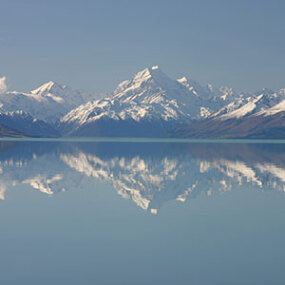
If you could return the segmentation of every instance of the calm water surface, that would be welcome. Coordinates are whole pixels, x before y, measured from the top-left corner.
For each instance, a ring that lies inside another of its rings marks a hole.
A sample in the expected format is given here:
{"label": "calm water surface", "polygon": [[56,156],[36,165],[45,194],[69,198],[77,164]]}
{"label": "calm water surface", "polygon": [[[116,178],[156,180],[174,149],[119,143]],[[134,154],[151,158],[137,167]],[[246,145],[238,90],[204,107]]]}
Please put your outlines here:
{"label": "calm water surface", "polygon": [[235,284],[285,284],[285,225],[285,144],[223,143],[104,142],[22,141],[0,141],[0,210],[1,232],[0,279],[2,284],[38,284],[179,284],[210,285]]}

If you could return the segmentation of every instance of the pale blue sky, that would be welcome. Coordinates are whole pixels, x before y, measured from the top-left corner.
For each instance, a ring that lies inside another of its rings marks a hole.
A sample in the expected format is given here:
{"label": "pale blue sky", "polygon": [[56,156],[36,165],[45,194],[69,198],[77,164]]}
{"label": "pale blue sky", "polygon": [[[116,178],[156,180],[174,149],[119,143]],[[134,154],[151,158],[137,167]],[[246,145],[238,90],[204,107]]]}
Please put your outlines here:
{"label": "pale blue sky", "polygon": [[120,81],[130,78],[136,72],[148,66],[159,65],[165,73],[174,78],[186,75],[202,83],[211,83],[218,86],[225,85],[241,90],[256,90],[265,87],[277,89],[285,86],[285,16],[285,1],[215,0],[186,1],[180,0],[143,0],[90,1],[58,0],[0,0],[0,76],[6,75],[11,89],[28,90],[50,80],[91,91],[106,91],[111,92]]}

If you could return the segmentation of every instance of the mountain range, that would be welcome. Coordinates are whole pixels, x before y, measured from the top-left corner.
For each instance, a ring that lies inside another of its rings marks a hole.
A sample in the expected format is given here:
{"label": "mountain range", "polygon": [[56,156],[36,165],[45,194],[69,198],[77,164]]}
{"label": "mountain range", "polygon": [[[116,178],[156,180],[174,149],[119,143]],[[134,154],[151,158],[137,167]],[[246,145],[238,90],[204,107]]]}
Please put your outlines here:
{"label": "mountain range", "polygon": [[199,138],[285,138],[285,123],[283,119],[285,115],[285,89],[274,91],[267,89],[252,93],[239,93],[228,87],[216,88],[209,84],[204,86],[189,78],[172,79],[162,72],[158,66],[153,66],[137,73],[129,80],[124,81],[117,86],[112,95],[102,94],[89,94],[51,81],[29,92],[21,92],[0,90],[0,136],[57,137],[164,137]]}

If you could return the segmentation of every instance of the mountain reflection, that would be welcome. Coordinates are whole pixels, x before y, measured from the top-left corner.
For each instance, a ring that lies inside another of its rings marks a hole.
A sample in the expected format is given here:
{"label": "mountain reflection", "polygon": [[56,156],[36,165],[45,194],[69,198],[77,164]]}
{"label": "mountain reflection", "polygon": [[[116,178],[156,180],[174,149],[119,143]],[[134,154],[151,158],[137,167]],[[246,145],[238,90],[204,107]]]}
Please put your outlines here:
{"label": "mountain reflection", "polygon": [[96,180],[111,183],[116,192],[125,199],[130,199],[141,208],[155,214],[165,202],[172,200],[183,202],[190,200],[201,194],[208,196],[233,190],[241,187],[261,191],[278,191],[282,194],[285,190],[285,144],[248,144],[182,143],[178,144],[158,143],[90,143],[36,142],[0,142],[0,199],[4,200],[6,190],[22,183],[48,195],[52,195],[58,192],[81,189],[83,185],[91,185]]}

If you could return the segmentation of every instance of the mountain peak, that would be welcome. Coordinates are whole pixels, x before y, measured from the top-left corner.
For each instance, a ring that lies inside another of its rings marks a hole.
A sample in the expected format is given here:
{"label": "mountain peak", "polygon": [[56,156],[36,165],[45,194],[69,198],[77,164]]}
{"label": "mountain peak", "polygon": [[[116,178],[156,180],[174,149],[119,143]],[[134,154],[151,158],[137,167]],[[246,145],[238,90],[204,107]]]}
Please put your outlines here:
{"label": "mountain peak", "polygon": [[165,74],[158,66],[153,66],[148,68],[147,68],[137,73],[130,82],[133,87],[138,87],[144,82],[149,82],[154,83],[160,87],[166,89],[176,89],[177,87],[177,81],[172,79]]}
{"label": "mountain peak", "polygon": [[158,66],[153,66],[144,69],[135,74],[132,79],[121,82],[117,87],[114,92],[114,95],[117,95],[123,92],[133,91],[141,88],[146,84],[153,87],[155,85],[158,87],[165,89],[176,89],[178,83],[174,80],[170,78],[164,73],[161,70]]}
{"label": "mountain peak", "polygon": [[153,66],[144,69],[136,74],[133,79],[136,80],[147,80],[151,78],[153,78],[159,76],[166,76],[161,70],[158,66]]}
{"label": "mountain peak", "polygon": [[53,89],[55,88],[58,89],[62,89],[66,87],[64,86],[62,86],[57,83],[53,81],[50,81],[46,83],[35,89],[31,91],[32,94],[36,94],[43,95],[49,92]]}

